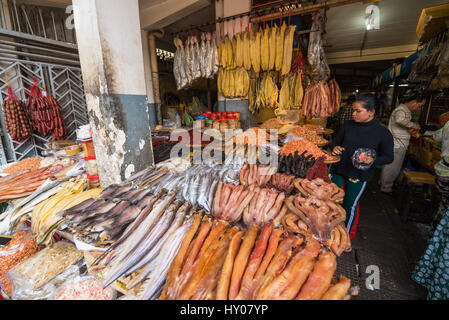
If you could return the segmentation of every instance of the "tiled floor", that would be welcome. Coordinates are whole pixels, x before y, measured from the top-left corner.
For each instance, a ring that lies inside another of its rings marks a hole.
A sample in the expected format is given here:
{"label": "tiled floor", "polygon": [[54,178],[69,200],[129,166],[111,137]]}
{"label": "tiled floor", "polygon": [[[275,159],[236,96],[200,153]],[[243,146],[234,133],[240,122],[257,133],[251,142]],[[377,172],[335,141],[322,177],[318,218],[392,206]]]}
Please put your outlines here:
{"label": "tiled floor", "polygon": [[[361,201],[359,223],[356,239],[352,241],[353,250],[349,253],[345,253],[339,258],[337,271],[336,275],[342,274],[350,278],[353,284],[360,287],[359,295],[352,299],[375,300],[395,300],[426,299],[426,290],[411,280],[411,274],[416,263],[420,258],[426,247],[426,241],[416,224],[409,222],[405,224],[401,222],[394,206],[395,197],[386,195],[380,192],[376,181],[372,181],[368,187]],[[377,266],[379,270],[379,289],[369,290],[366,283],[371,273],[366,272],[368,266]],[[359,265],[359,274],[356,268],[357,260]]]}

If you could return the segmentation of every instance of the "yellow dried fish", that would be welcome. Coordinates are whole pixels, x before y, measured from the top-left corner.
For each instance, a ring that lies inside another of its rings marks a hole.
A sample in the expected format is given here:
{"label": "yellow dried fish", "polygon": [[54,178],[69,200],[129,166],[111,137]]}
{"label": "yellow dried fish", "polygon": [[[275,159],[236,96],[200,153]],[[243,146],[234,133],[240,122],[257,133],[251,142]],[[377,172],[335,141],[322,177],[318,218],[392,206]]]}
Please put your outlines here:
{"label": "yellow dried fish", "polygon": [[269,27],[265,28],[265,29],[262,34],[261,51],[261,68],[264,72],[269,70],[269,64],[270,56],[269,49],[270,51],[269,36]]}
{"label": "yellow dried fish", "polygon": [[242,48],[243,62],[243,67],[248,71],[250,71],[251,67],[250,44],[249,32],[244,32],[243,34],[243,38],[242,42],[243,42]]}
{"label": "yellow dried fish", "polygon": [[232,44],[231,40],[230,40],[228,35],[226,35],[225,38],[225,48],[224,46],[225,62],[226,60],[225,67],[227,69],[232,68],[233,63],[233,59]]}
{"label": "yellow dried fish", "polygon": [[282,83],[282,86],[279,95],[279,108],[282,109],[287,109],[290,107],[291,103],[291,98],[290,94],[291,94],[289,87],[290,89],[289,82],[289,77],[285,77]]}
{"label": "yellow dried fish", "polygon": [[217,89],[218,93],[223,94],[222,84],[223,76],[223,70],[221,67],[218,74],[217,83]]}
{"label": "yellow dried fish", "polygon": [[266,95],[267,93],[266,99],[268,103],[268,106],[274,109],[278,107],[278,102],[277,104],[278,96],[278,89],[275,82],[274,77],[270,75],[272,74],[268,74],[267,91]]}
{"label": "yellow dried fish", "polygon": [[235,77],[235,70],[229,70],[229,97],[232,98],[236,96],[236,89],[235,82],[236,84]]}
{"label": "yellow dried fish", "polygon": [[295,92],[294,101],[294,106],[296,107],[300,107],[302,104],[303,99],[304,95],[304,92],[302,84],[302,79],[301,72],[298,72],[296,75],[296,80],[294,92]]}
{"label": "yellow dried fish", "polygon": [[293,47],[294,33],[296,29],[296,25],[292,25],[287,28],[287,29],[285,33],[284,40],[284,48],[282,70],[282,75],[285,75],[289,73],[291,69],[292,59]]}
{"label": "yellow dried fish", "polygon": [[281,71],[283,62],[284,39],[285,31],[287,27],[285,23],[283,23],[281,27],[278,30],[276,34],[276,49],[275,70],[277,71]]}
{"label": "yellow dried fish", "polygon": [[250,37],[250,48],[251,62],[254,72],[258,75],[260,71],[261,63],[260,65],[261,49],[261,33],[253,30],[251,30]]}
{"label": "yellow dried fish", "polygon": [[248,95],[250,83],[250,79],[248,73],[245,69],[241,69],[243,81],[242,79],[242,97],[247,97]]}
{"label": "yellow dried fish", "polygon": [[243,55],[244,57],[243,50],[243,44],[242,33],[238,33],[236,36],[237,41],[236,50],[236,67],[240,67],[239,68],[243,67]]}
{"label": "yellow dried fish", "polygon": [[234,92],[236,97],[241,97],[243,94],[243,76],[240,68],[235,70],[235,85],[234,83],[235,92]]}
{"label": "yellow dried fish", "polygon": [[219,61],[220,67],[224,69],[227,68],[226,51],[226,45],[225,38],[220,38],[219,41]]}
{"label": "yellow dried fish", "polygon": [[237,52],[237,38],[234,36],[231,42],[232,48],[232,69],[235,69],[237,65],[236,66]]}
{"label": "yellow dried fish", "polygon": [[275,68],[276,54],[276,37],[278,30],[278,28],[276,24],[274,27],[270,28],[269,33],[269,59],[268,70],[274,70]]}

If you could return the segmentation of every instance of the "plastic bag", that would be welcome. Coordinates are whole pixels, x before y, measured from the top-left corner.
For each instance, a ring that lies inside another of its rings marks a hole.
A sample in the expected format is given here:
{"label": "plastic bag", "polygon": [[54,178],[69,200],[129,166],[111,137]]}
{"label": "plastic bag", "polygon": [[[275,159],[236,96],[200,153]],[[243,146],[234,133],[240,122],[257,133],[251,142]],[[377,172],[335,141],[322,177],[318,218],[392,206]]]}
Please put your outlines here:
{"label": "plastic bag", "polygon": [[175,37],[174,40],[174,44],[176,48],[175,55],[174,53],[173,68],[173,73],[175,80],[177,88],[177,90],[180,90],[182,86],[181,85],[182,79],[181,81],[180,68],[180,62],[179,60],[180,56],[179,39],[180,38]]}
{"label": "plastic bag", "polygon": [[308,140],[303,137],[298,136],[292,133],[288,133],[285,139],[284,140],[284,144],[285,144],[292,141],[299,140]]}
{"label": "plastic bag", "polygon": [[89,275],[87,276],[78,276],[71,279],[67,281],[56,290],[50,300],[115,300],[117,296],[116,291],[110,287],[103,289],[103,283],[97,279]]}
{"label": "plastic bag", "polygon": [[330,69],[328,65],[322,42],[322,32],[324,28],[324,23],[322,14],[316,13],[314,17],[312,26],[311,30],[317,30],[310,33],[309,49],[308,54],[309,65],[311,65],[313,74],[316,74],[318,81],[327,80],[330,75]]}
{"label": "plastic bag", "polygon": [[190,37],[190,44],[189,48],[190,52],[190,64],[191,76],[192,76],[190,85],[192,85],[193,81],[197,79],[198,78],[197,71],[197,54],[194,37]]}
{"label": "plastic bag", "polygon": [[202,53],[200,47],[199,41],[197,37],[195,35],[194,40],[194,45],[195,63],[194,69],[195,71],[195,79],[201,78],[202,77],[201,64],[201,57]]}
{"label": "plastic bag", "polygon": [[214,60],[214,48],[211,42],[211,34],[207,32],[206,37],[206,52],[205,63],[206,73],[205,77],[211,79],[215,78],[214,77],[214,72],[213,68]]}
{"label": "plastic bag", "polygon": [[32,238],[31,233],[28,228],[28,230],[17,233],[11,241],[4,247],[0,249],[0,288],[9,298],[12,294],[12,283],[7,276],[7,272],[20,263],[26,260],[38,251],[38,247],[34,239]]}
{"label": "plastic bag", "polygon": [[60,241],[40,251],[25,261],[19,264],[9,271],[8,274],[9,279],[13,282],[13,298],[18,295],[20,296],[28,294],[26,292],[32,293],[39,290],[58,275],[83,258],[82,252],[76,249],[75,245],[64,241]]}
{"label": "plastic bag", "polygon": [[193,76],[192,67],[192,65],[193,67],[191,54],[192,54],[190,42],[190,38],[187,38],[184,49],[184,59],[183,64],[185,69],[186,75],[186,87],[190,86],[193,80]]}
{"label": "plastic bag", "polygon": [[[376,159],[376,152],[374,149],[364,148],[358,148],[354,153],[352,157],[352,162],[355,168],[365,171],[369,169],[374,163]],[[362,161],[368,157],[372,157],[374,159],[372,163],[367,164]]]}
{"label": "plastic bag", "polygon": [[19,282],[17,288],[15,282],[14,287],[12,298],[14,300],[46,300],[51,298],[55,294],[56,290],[66,282],[79,277],[80,273],[80,269],[79,265],[73,265],[68,268],[41,287],[37,289],[34,289],[32,283],[23,278],[23,281]]}
{"label": "plastic bag", "polygon": [[180,89],[181,89],[185,88],[188,84],[188,78],[186,73],[185,54],[185,49],[183,44],[181,40],[179,38],[178,42],[179,46],[179,50],[178,61],[177,63],[179,68],[180,84]]}
{"label": "plastic bag", "polygon": [[206,40],[206,35],[203,33],[201,36],[201,42],[199,51],[199,55],[200,69],[201,77],[206,78],[208,74],[207,67],[207,60],[209,52],[207,47]]}

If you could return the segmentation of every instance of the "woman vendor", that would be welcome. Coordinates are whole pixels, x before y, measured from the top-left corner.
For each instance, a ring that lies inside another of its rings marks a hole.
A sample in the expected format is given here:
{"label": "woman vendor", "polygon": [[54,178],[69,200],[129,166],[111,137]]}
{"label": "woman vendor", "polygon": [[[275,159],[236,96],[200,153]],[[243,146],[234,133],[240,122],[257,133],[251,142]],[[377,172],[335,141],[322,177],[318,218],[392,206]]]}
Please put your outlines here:
{"label": "woman vendor", "polygon": [[440,116],[440,123],[441,129],[434,133],[434,140],[442,144],[442,160],[435,164],[436,186],[442,197],[442,202],[438,213],[436,219],[440,220],[436,228],[432,238],[423,256],[415,268],[412,279],[419,284],[427,288],[428,292],[427,300],[445,300],[449,299],[449,120],[449,112]]}
{"label": "woman vendor", "polygon": [[332,181],[340,187],[345,186],[345,197],[343,205],[346,211],[346,228],[350,232],[351,238],[355,238],[358,218],[358,204],[368,182],[373,179],[376,166],[388,164],[392,162],[394,158],[393,147],[393,138],[388,129],[383,126],[376,120],[375,115],[379,103],[375,96],[367,94],[357,97],[353,104],[353,120],[346,121],[331,143],[332,154],[337,155],[341,157],[341,161],[331,167],[331,171]]}

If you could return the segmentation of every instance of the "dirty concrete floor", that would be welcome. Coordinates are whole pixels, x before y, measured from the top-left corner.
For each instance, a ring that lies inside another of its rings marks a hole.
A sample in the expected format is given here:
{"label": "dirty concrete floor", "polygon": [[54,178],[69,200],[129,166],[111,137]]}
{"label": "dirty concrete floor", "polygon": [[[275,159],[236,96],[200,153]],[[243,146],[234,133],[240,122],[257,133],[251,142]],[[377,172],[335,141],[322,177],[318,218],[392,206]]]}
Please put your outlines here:
{"label": "dirty concrete floor", "polygon": [[[376,178],[370,183],[361,200],[359,223],[356,237],[352,242],[353,250],[349,253],[344,253],[339,259],[336,275],[342,274],[350,278],[353,284],[360,287],[359,295],[352,299],[357,300],[421,300],[426,299],[426,289],[413,282],[411,277],[414,267],[421,257],[426,248],[429,233],[426,234],[426,226],[411,222],[403,223],[395,210],[395,202],[397,194],[391,196],[380,193]],[[373,272],[366,273],[367,267],[373,265],[379,267],[380,273],[380,289],[370,290],[366,288],[366,280]],[[359,274],[356,268],[357,260],[359,265]]]}

